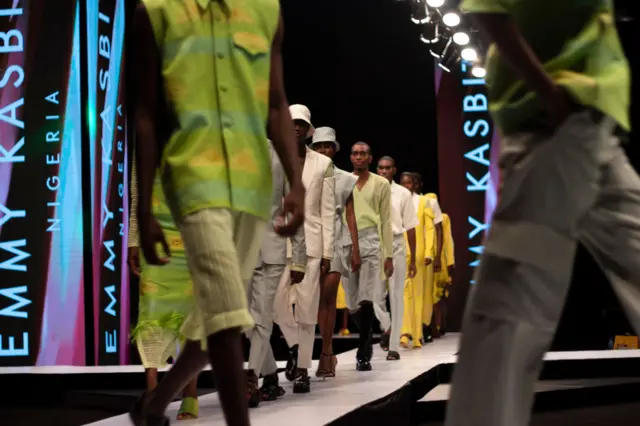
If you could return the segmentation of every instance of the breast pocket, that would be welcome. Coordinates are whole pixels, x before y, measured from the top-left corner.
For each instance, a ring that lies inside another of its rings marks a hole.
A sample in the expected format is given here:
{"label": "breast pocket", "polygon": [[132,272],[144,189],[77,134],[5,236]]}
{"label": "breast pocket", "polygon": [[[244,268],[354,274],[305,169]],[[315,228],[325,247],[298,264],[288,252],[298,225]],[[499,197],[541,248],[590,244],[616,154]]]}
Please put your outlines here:
{"label": "breast pocket", "polygon": [[253,62],[258,61],[267,57],[270,49],[270,43],[268,39],[262,35],[246,31],[240,31],[242,30],[234,32],[233,37],[233,44],[237,52],[241,53],[246,57],[248,61]]}

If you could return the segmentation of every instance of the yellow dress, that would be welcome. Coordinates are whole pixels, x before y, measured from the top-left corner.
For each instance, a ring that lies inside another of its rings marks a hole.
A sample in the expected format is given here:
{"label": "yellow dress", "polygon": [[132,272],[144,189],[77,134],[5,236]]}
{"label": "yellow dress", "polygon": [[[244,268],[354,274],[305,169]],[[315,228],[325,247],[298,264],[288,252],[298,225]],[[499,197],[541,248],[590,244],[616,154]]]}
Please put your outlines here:
{"label": "yellow dress", "polygon": [[425,202],[424,214],[425,218],[425,258],[431,258],[432,262],[429,266],[425,266],[425,271],[423,277],[424,296],[423,299],[421,324],[429,326],[432,323],[434,302],[433,297],[435,285],[435,278],[434,274],[433,261],[436,251],[436,235],[434,219],[434,213],[427,200],[436,194],[426,194],[423,198]]}
{"label": "yellow dress", "polygon": [[336,309],[340,310],[341,309],[347,309],[345,292],[342,285],[342,281],[340,281],[338,290],[337,294],[336,305]]}
{"label": "yellow dress", "polygon": [[441,262],[442,268],[441,272],[435,274],[435,281],[433,303],[436,304],[444,297],[448,297],[449,289],[452,280],[449,274],[448,268],[455,265],[454,248],[451,227],[451,222],[449,216],[443,213],[443,248],[441,258]]}
{"label": "yellow dress", "polygon": [[[425,277],[431,267],[426,267],[424,263],[425,257],[432,256],[427,254],[433,252],[433,221],[429,214],[430,209],[427,208],[426,199],[420,196],[417,212],[418,218],[418,225],[415,229],[416,233],[416,274],[414,278],[405,278],[404,303],[405,307],[403,315],[403,320],[401,344],[404,346],[408,345],[409,337],[413,340],[413,346],[418,347],[423,336],[422,329],[422,323],[425,294]],[[427,294],[430,301],[432,297],[432,290]],[[409,261],[409,250],[407,247],[407,264]]]}

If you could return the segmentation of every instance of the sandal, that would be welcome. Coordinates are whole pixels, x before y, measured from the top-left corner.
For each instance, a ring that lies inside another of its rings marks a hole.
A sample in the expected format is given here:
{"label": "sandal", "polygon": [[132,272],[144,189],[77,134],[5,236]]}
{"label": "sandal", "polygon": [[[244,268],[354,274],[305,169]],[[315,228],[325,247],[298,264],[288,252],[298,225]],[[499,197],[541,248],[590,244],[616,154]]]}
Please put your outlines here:
{"label": "sandal", "polygon": [[410,346],[411,336],[407,334],[401,335],[400,346],[405,349],[410,349]]}
{"label": "sandal", "polygon": [[177,420],[190,420],[198,418],[199,410],[199,406],[198,399],[193,397],[183,397],[180,408],[177,415]]}
{"label": "sandal", "polygon": [[129,413],[130,421],[136,426],[170,426],[170,422],[169,418],[163,415],[159,416],[155,415],[149,415],[144,413],[144,409],[150,394],[145,391],[134,404]]}
{"label": "sandal", "polygon": [[329,377],[330,371],[329,362],[330,364],[330,357],[331,355],[324,353],[322,353],[319,361],[318,368],[315,374],[317,376],[315,377],[324,378]]}
{"label": "sandal", "polygon": [[330,354],[330,360],[329,375],[326,377],[332,377],[332,378],[336,376],[336,367],[338,363],[337,357],[336,356],[332,354],[331,356]]}

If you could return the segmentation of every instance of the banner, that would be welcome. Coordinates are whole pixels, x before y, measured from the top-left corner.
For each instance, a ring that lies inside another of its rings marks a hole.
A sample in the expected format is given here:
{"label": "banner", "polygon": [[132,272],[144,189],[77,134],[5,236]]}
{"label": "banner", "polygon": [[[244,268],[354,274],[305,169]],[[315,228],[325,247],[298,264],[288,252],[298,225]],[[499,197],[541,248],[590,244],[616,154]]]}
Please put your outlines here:
{"label": "banner", "polygon": [[126,364],[128,360],[130,318],[129,309],[129,276],[126,264],[126,237],[128,230],[128,192],[127,141],[124,64],[125,0],[86,0],[88,81],[88,117],[91,166],[92,227],[94,342],[95,363],[99,365],[109,365]]}
{"label": "banner", "polygon": [[496,205],[498,181],[497,159],[499,143],[489,112],[484,79],[475,78],[471,74],[471,67],[463,61],[458,70],[448,74],[436,66],[436,93],[438,113],[438,142],[440,199],[441,207],[451,218],[456,260],[454,279],[449,305],[449,320],[451,330],[459,330],[469,286],[474,284],[473,276],[483,250],[483,241]]}
{"label": "banner", "polygon": [[79,16],[79,3],[74,0],[0,0],[0,366],[65,365],[85,365],[82,199],[81,183],[82,147],[81,142]]}

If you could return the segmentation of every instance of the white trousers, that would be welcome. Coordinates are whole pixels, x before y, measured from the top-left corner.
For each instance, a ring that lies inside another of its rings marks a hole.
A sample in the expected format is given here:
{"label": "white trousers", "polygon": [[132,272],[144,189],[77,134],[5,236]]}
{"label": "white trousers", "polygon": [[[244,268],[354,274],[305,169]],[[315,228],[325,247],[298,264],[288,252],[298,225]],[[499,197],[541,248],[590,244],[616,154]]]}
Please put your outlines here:
{"label": "white trousers", "polygon": [[603,269],[636,331],[640,329],[640,181],[613,133],[614,122],[598,113],[588,110],[574,114],[551,135],[528,133],[503,138],[500,162],[503,183],[497,208],[465,314],[459,358],[455,367],[446,426],[527,426],[530,420],[535,383],[539,376],[544,354],[549,348],[562,313],[570,282],[574,257],[578,241],[585,245]]}
{"label": "white trousers", "polygon": [[286,340],[289,347],[298,345],[298,368],[311,368],[313,348],[320,297],[320,273],[321,259],[308,257],[304,279],[298,284],[291,284],[289,267],[285,269],[276,294],[274,305],[274,320],[279,326]]}
{"label": "white trousers", "polygon": [[386,281],[390,300],[391,316],[387,310],[386,301],[387,292],[383,293],[381,298],[377,299],[374,304],[374,311],[383,331],[391,331],[390,336],[389,350],[399,352],[400,339],[404,309],[404,293],[405,279],[407,264],[404,234],[394,236],[393,249],[393,260],[394,272],[391,278]]}
{"label": "white trousers", "polygon": [[277,367],[270,342],[273,326],[273,309],[276,292],[286,265],[274,265],[261,263],[254,271],[247,290],[249,310],[256,325],[245,333],[250,340],[249,369],[254,370],[256,374],[265,376],[277,372]]}

